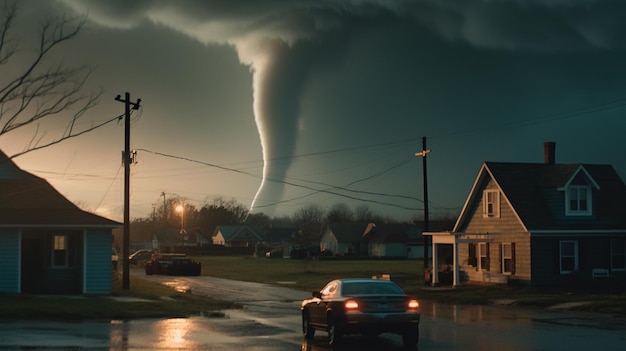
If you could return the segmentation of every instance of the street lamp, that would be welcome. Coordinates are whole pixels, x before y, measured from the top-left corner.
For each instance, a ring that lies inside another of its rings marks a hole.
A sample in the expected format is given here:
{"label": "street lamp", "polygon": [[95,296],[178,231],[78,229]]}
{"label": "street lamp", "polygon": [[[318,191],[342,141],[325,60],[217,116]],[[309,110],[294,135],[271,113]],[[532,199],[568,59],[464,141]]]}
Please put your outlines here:
{"label": "street lamp", "polygon": [[184,204],[180,204],[176,206],[175,210],[180,213],[181,219],[181,228],[179,233],[181,234],[181,238],[182,246],[184,246],[184,242],[186,233],[186,231],[184,228],[184,216],[185,206]]}

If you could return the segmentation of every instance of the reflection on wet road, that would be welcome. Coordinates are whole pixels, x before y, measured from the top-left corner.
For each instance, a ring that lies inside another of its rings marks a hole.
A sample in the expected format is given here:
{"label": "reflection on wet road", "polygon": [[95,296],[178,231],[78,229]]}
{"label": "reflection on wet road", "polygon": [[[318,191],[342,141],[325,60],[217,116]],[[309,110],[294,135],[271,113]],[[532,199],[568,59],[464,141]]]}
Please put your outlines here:
{"label": "reflection on wet road", "polygon": [[[284,351],[291,350],[315,351],[328,350],[390,351],[405,350],[400,336],[385,333],[378,337],[346,336],[341,344],[330,349],[326,333],[318,332],[312,342],[302,339],[299,305],[302,298],[309,297],[310,293],[262,284],[229,281],[207,277],[185,278],[160,276],[153,279],[175,287],[188,287],[195,293],[236,301],[244,305],[244,309],[225,311],[224,318],[209,318],[203,317],[117,321],[61,322],[43,321],[0,321],[0,349],[78,350],[208,350]],[[626,324],[617,323],[600,315],[546,311],[534,311],[508,306],[460,306],[428,303],[422,300],[419,350],[509,350],[520,351],[543,350],[626,350]]]}

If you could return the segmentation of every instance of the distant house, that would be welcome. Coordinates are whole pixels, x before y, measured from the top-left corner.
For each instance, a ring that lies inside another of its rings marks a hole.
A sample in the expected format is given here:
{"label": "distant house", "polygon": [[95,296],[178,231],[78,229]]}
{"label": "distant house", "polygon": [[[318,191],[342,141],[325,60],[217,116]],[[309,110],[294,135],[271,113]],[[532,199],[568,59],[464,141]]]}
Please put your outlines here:
{"label": "distant house", "polygon": [[329,223],[323,228],[320,244],[320,249],[329,251],[336,255],[352,255],[368,257],[404,258],[408,258],[414,249],[413,245],[418,248],[418,236],[416,232],[417,228],[413,225],[407,224],[398,224],[352,223]]}
{"label": "distant house", "polygon": [[[424,259],[424,238],[423,233],[425,225],[424,220],[415,221],[413,225],[408,229],[407,258],[412,259]],[[436,219],[432,220],[429,220],[429,231],[449,231],[454,227],[455,219]],[[432,248],[430,244],[427,249],[428,251],[428,257],[432,257]]]}
{"label": "distant house", "polygon": [[60,294],[106,294],[112,291],[112,229],[122,226],[120,223],[86,212],[80,209],[58,192],[45,180],[22,170],[0,151],[0,293]]}
{"label": "distant house", "polygon": [[262,235],[261,230],[257,228],[246,226],[217,226],[214,234],[212,237],[212,243],[215,245],[221,245],[227,247],[254,247],[259,244],[264,242]]}
{"label": "distant house", "polygon": [[386,257],[407,258],[409,253],[408,248],[410,229],[416,227],[406,224],[379,224],[369,223],[363,237],[368,249],[367,257]]}
{"label": "distant house", "polygon": [[177,248],[184,247],[199,247],[212,243],[212,241],[206,237],[200,229],[191,229],[182,233],[179,228],[162,228],[154,231],[151,249],[161,252],[173,252],[177,250]]}
{"label": "distant house", "polygon": [[282,228],[263,228],[260,234],[264,242],[267,246],[274,247],[278,247],[292,244],[297,236],[300,230],[297,228],[282,227]]}
{"label": "distant house", "polygon": [[460,215],[452,231],[425,233],[432,236],[434,254],[432,265],[437,273],[433,275],[433,284],[447,279],[456,286],[464,281],[502,283],[518,282],[534,285],[553,285],[580,282],[588,283],[594,278],[605,277],[626,280],[626,187],[612,166],[587,164],[555,164],[554,143],[545,143],[545,163],[507,163],[487,162],[482,165]]}
{"label": "distant house", "polygon": [[320,249],[332,252],[335,255],[358,255],[363,256],[367,255],[367,246],[363,240],[363,235],[368,227],[368,223],[328,223],[323,227],[320,243]]}

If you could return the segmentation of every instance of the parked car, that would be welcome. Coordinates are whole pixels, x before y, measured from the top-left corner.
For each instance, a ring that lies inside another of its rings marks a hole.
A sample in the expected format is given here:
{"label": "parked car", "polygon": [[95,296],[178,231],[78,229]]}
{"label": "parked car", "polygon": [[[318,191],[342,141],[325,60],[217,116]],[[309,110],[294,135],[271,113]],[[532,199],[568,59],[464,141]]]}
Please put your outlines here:
{"label": "parked car", "polygon": [[193,276],[199,276],[201,273],[201,263],[188,258],[185,254],[153,254],[152,258],[145,263],[145,271],[147,275],[157,274],[168,275]]}
{"label": "parked car", "polygon": [[133,254],[132,253],[129,257],[129,263],[134,265],[141,266],[145,265],[146,262],[152,258],[153,252],[152,250],[143,249],[135,251]]}
{"label": "parked car", "polygon": [[118,265],[118,262],[119,258],[117,252],[115,248],[112,248],[112,267],[113,269],[117,269]]}
{"label": "parked car", "polygon": [[320,290],[312,293],[312,298],[304,300],[301,305],[302,321],[302,330],[306,339],[313,339],[316,330],[328,331],[329,344],[335,344],[341,339],[342,335],[359,333],[366,335],[377,335],[381,333],[393,333],[401,335],[406,347],[415,347],[419,339],[419,325],[421,316],[419,312],[419,303],[417,299],[409,296],[394,282],[387,280],[365,279],[338,279],[330,282]]}

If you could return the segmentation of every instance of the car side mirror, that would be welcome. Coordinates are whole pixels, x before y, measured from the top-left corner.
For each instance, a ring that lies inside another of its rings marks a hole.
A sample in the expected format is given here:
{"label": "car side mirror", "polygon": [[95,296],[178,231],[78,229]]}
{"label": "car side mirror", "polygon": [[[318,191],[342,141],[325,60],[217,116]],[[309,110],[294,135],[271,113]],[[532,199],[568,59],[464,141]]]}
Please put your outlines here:
{"label": "car side mirror", "polygon": [[312,296],[317,298],[321,298],[322,296],[321,292],[317,291],[313,291],[312,294]]}

